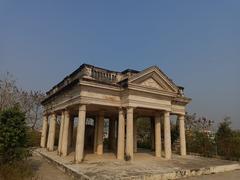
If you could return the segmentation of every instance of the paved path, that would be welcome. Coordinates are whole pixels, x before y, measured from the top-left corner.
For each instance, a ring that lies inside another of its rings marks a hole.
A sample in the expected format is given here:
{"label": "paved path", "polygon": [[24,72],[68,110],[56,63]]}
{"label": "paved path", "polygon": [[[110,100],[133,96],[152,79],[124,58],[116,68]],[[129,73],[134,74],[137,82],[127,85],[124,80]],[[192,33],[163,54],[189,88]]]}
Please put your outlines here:
{"label": "paved path", "polygon": [[38,180],[71,180],[71,178],[60,170],[55,167],[51,165],[45,160],[43,158],[36,155],[33,155],[30,159],[30,161],[36,173],[36,175],[38,178]]}
{"label": "paved path", "polygon": [[191,177],[183,179],[181,180],[239,180],[240,178],[240,170],[235,170],[237,171],[233,171],[221,173],[209,175],[200,176],[196,177]]}

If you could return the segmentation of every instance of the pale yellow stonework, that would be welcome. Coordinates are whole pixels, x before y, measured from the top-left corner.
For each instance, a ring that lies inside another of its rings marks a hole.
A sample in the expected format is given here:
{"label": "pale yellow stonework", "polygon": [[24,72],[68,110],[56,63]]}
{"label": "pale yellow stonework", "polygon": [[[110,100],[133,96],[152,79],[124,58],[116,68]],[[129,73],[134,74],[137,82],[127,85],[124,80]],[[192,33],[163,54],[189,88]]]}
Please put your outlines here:
{"label": "pale yellow stonework", "polygon": [[118,120],[119,118],[118,122],[119,120],[118,127],[118,141],[117,156],[118,159],[123,160],[124,158],[124,154],[125,146],[124,148],[125,140],[124,142],[125,138],[124,139],[125,131],[125,122],[124,113],[122,109],[120,109],[119,112],[119,116]]}
{"label": "pale yellow stonework", "polygon": [[41,141],[41,145],[40,143],[41,147],[45,148],[46,147],[47,137],[47,131],[48,125],[47,116],[45,116],[47,115],[43,116],[43,125],[42,130]]}
{"label": "pale yellow stonework", "polygon": [[56,128],[56,115],[54,112],[51,116],[50,121],[49,134],[48,139],[49,137],[49,142],[48,147],[49,151],[53,151],[54,149],[55,132]]}
{"label": "pale yellow stonework", "polygon": [[[125,155],[129,156],[131,160],[134,160],[134,155],[137,151],[137,130],[136,121],[138,117],[148,117],[155,121],[152,124],[152,147],[155,151],[156,157],[160,157],[163,149],[166,159],[170,159],[172,154],[171,147],[171,132],[170,115],[177,115],[179,120],[180,144],[180,149],[181,155],[186,155],[186,145],[184,121],[185,108],[191,99],[184,96],[183,88],[178,86],[157,67],[153,66],[142,71],[130,70],[129,69],[121,72],[107,70],[90,65],[84,64],[47,92],[47,96],[42,103],[45,109],[44,113],[41,141],[41,147],[45,148],[47,143],[47,147],[50,151],[54,150],[54,139],[56,132],[56,117],[61,114],[58,144],[57,150],[59,155],[67,156],[70,151],[75,153],[75,163],[83,162],[85,153],[95,153],[100,156],[107,150],[103,142],[106,137],[104,123],[107,118],[110,122],[108,133],[109,149],[116,154],[116,158],[120,160],[124,159]],[[163,143],[161,137],[161,125],[164,130]],[[77,123],[73,122],[73,117],[78,117]],[[86,125],[87,119],[91,120],[90,124]],[[48,127],[48,116],[50,116],[49,125]],[[164,144],[163,148],[160,144]]]}
{"label": "pale yellow stonework", "polygon": [[62,149],[61,147],[62,154],[63,156],[67,156],[68,152],[68,139],[69,141],[68,137],[69,133],[68,132],[69,128],[69,124],[70,118],[69,111],[67,110],[65,110],[64,117],[64,123],[63,130],[62,145]]}
{"label": "pale yellow stonework", "polygon": [[62,111],[61,116],[60,128],[59,135],[58,150],[58,154],[61,155],[62,153],[62,140],[63,134],[64,120],[64,111]]}
{"label": "pale yellow stonework", "polygon": [[182,156],[186,155],[186,146],[185,133],[185,129],[184,116],[182,115],[181,114],[178,118],[179,122],[179,126],[180,142],[180,151],[181,155],[184,155]]}
{"label": "pale yellow stonework", "polygon": [[104,119],[104,112],[101,111],[99,114],[98,121],[98,132],[97,147],[97,153],[98,155],[102,155],[103,153],[103,135]]}
{"label": "pale yellow stonework", "polygon": [[156,113],[155,116],[155,156],[157,157],[161,157],[161,149],[162,151],[161,142],[161,115],[160,113]]}
{"label": "pale yellow stonework", "polygon": [[165,113],[164,111],[164,143],[165,157],[166,159],[170,159],[171,157],[171,136],[170,121],[170,113],[166,111]]}
{"label": "pale yellow stonework", "polygon": [[131,160],[133,159],[133,109],[132,107],[128,107],[127,109],[126,130],[126,155],[130,156]]}
{"label": "pale yellow stonework", "polygon": [[81,105],[79,108],[79,117],[77,131],[76,148],[75,155],[75,159],[77,163],[81,162],[83,160],[84,152],[84,141],[85,127],[86,111],[86,105]]}

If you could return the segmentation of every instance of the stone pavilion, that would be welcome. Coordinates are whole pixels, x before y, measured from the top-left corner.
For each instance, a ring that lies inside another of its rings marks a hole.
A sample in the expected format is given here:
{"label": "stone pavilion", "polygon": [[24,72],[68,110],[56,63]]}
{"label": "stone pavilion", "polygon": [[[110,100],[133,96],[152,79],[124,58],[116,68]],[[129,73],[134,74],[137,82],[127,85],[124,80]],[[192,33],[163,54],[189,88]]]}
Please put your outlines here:
{"label": "stone pavilion", "polygon": [[[50,151],[54,151],[55,147],[60,156],[67,156],[71,150],[75,152],[74,160],[77,164],[84,160],[84,153],[94,153],[101,156],[104,152],[104,120],[108,118],[109,126],[108,136],[109,149],[116,154],[116,158],[120,160],[127,158],[134,161],[134,155],[137,151],[137,129],[136,122],[138,117],[149,117],[152,122],[152,145],[154,148],[156,157],[161,157],[163,153],[165,159],[171,159],[172,152],[171,145],[171,132],[170,115],[176,115],[178,119],[180,139],[180,154],[184,156],[186,152],[185,127],[184,120],[186,105],[192,100],[184,96],[184,88],[177,85],[156,66],[153,66],[141,71],[129,69],[119,72],[105,69],[86,64],[83,64],[76,70],[69,75],[47,92],[47,97],[41,102],[44,107],[44,111],[41,141],[41,147],[46,148]],[[88,119],[92,119],[91,123],[86,123]],[[60,124],[60,128],[56,129],[58,123]],[[56,133],[58,136],[58,142],[56,142]],[[76,129],[74,133],[74,126],[78,126]],[[163,134],[161,134],[161,128],[163,128]],[[164,153],[161,152],[164,148]]]}

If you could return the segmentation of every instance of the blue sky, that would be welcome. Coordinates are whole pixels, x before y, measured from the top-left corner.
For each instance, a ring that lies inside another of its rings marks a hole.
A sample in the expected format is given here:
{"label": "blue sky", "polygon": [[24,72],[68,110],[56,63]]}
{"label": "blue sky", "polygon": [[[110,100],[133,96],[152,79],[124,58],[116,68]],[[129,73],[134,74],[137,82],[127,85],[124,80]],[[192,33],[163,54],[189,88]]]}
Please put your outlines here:
{"label": "blue sky", "polygon": [[122,1],[109,1],[105,0],[99,1],[24,1],[18,1],[0,0],[0,73],[10,71],[17,79],[19,84],[22,88],[46,91],[83,63],[87,63],[106,68],[119,71],[129,68],[140,70],[152,65],[157,65],[171,78],[178,84],[185,87],[185,94],[194,100],[188,107],[188,112],[195,112],[200,116],[205,116],[217,122],[227,115],[231,116],[234,128],[240,128],[240,10],[240,1],[225,0],[177,1],[153,1],[134,0]]}

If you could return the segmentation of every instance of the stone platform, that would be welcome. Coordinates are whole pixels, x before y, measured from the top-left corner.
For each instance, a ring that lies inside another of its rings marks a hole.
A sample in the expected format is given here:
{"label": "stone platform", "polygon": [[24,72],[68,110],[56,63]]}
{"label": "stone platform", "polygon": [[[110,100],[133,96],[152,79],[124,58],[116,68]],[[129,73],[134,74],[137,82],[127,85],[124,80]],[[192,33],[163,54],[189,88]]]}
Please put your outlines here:
{"label": "stone platform", "polygon": [[74,164],[74,153],[70,153],[67,157],[62,157],[58,156],[56,151],[49,152],[45,149],[36,149],[35,152],[43,157],[56,166],[60,169],[67,173],[71,176],[76,179],[109,179],[145,179],[153,180],[166,179],[177,179],[186,177],[203,175],[229,171],[240,169],[240,166],[238,162],[223,160],[216,159],[212,158],[206,158],[194,156],[187,156],[183,157],[178,155],[173,155],[172,160],[166,160],[162,158],[155,158],[151,152],[147,152],[135,153],[133,162],[128,162],[124,161],[116,160],[114,153],[105,153],[104,155],[100,156],[93,154],[89,154],[85,155],[83,163],[78,164]]}

